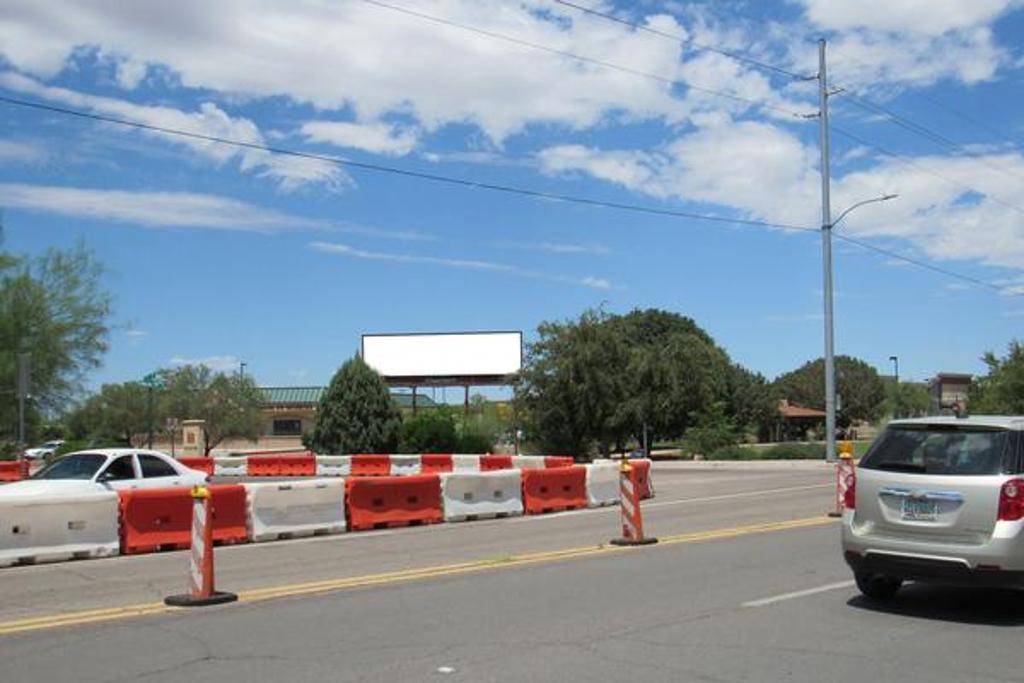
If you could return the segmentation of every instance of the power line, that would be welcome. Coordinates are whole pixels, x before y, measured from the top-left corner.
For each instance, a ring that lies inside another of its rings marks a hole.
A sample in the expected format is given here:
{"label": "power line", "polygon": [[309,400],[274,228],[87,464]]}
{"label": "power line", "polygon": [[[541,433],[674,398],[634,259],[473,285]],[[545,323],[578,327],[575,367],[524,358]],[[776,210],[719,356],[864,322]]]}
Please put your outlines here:
{"label": "power line", "polygon": [[733,218],[610,201],[441,175],[377,164],[349,160],[338,157],[243,141],[144,123],[52,105],[29,101],[0,95],[0,101],[11,105],[113,124],[168,135],[254,150],[279,155],[319,161],[345,167],[425,180],[459,186],[525,196],[545,200],[578,204],[646,214],[706,221],[716,223],[772,228],[808,232],[817,232],[818,228],[750,219]]}
{"label": "power line", "polygon": [[799,80],[804,80],[808,78],[806,74],[799,74],[779,66],[754,59],[738,53],[701,43],[684,36],[663,31],[635,22],[630,21],[602,11],[566,0],[552,0],[557,4],[572,8],[584,13],[602,18],[634,29],[655,35],[680,43],[687,45],[694,49],[718,54],[763,70],[783,75]]}
{"label": "power line", "polygon": [[894,251],[865,242],[841,233],[834,233],[836,238],[858,246],[864,249],[878,253],[894,259],[956,279],[990,289],[1005,295],[1016,296],[1024,296],[1023,292],[976,278],[932,264],[922,260],[911,258]]}
{"label": "power line", "polygon": [[[1013,136],[1007,134],[984,121],[968,114],[959,109],[925,93],[914,90],[907,90],[910,95],[925,101],[938,108],[948,111],[962,120],[988,132],[994,142],[1002,144],[1008,142],[1019,148],[1019,142],[1012,140]],[[871,68],[871,64],[850,54],[834,48],[833,53],[864,67]],[[1007,140],[1004,138],[1012,138]]]}
{"label": "power line", "polygon": [[896,153],[833,124],[831,128],[834,132],[896,160],[923,173],[940,179],[961,189],[983,195],[993,202],[1020,213],[1024,214],[1024,208],[1010,203],[965,183],[951,178],[945,175],[921,165],[906,156]]}
{"label": "power line", "polygon": [[867,99],[850,94],[849,101],[867,111],[880,114],[888,119],[897,126],[955,152],[974,159],[980,163],[994,170],[1024,181],[1024,176],[1017,173],[1003,166],[993,163],[980,154],[966,149],[960,144],[930,129]]}
{"label": "power line", "polygon": [[759,100],[750,99],[736,94],[692,84],[692,83],[586,56],[514,37],[410,9],[375,0],[362,0],[367,4],[439,24],[536,50],[632,75],[648,79],[671,86],[682,86],[695,91],[766,109],[780,112],[795,118],[804,118],[803,114]]}

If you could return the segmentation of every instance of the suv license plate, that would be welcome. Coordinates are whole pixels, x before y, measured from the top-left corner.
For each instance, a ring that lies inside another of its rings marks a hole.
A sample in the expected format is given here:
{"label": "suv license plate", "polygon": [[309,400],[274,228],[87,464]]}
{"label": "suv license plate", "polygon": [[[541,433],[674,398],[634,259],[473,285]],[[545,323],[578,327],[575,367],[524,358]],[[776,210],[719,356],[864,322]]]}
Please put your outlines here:
{"label": "suv license plate", "polygon": [[902,503],[902,519],[906,521],[935,521],[937,517],[938,501],[908,499],[904,499]]}

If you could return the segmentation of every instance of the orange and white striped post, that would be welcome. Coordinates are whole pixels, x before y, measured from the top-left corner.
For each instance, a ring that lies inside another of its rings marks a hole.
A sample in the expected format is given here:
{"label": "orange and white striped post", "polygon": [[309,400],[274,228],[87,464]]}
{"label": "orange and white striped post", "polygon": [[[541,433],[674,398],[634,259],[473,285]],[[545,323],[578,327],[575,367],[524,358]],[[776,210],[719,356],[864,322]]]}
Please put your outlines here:
{"label": "orange and white striped post", "polygon": [[211,493],[206,486],[196,486],[190,491],[193,501],[188,593],[165,597],[165,604],[175,606],[201,606],[227,603],[237,600],[237,594],[216,591],[214,587],[213,513]]}
{"label": "orange and white striped post", "polygon": [[855,480],[856,475],[853,457],[853,442],[846,441],[839,444],[839,457],[837,461],[835,471],[836,475],[835,508],[827,513],[829,517],[841,517],[847,489],[851,481]]}
{"label": "orange and white striped post", "polygon": [[641,492],[636,468],[631,465],[627,459],[623,458],[620,465],[620,500],[622,519],[622,537],[611,539],[610,544],[623,546],[644,545],[657,543],[657,538],[644,535],[641,505]]}

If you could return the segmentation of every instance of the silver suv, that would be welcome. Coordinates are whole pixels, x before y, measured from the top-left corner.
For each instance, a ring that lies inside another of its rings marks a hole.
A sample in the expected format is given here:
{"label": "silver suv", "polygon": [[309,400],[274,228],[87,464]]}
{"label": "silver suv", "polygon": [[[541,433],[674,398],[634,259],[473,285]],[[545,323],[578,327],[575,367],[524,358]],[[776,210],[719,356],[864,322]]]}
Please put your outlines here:
{"label": "silver suv", "polygon": [[1024,588],[1024,417],[974,416],[970,417],[939,417],[891,421],[858,465],[855,478],[848,478],[842,520],[842,543],[845,560],[853,570],[858,588],[868,597],[881,600],[893,598],[905,580]]}

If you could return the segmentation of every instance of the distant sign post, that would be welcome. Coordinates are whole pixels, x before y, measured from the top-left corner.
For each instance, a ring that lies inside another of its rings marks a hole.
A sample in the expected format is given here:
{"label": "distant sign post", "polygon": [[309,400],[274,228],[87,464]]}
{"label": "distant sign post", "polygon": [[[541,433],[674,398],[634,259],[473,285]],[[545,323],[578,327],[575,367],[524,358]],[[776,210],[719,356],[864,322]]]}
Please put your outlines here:
{"label": "distant sign post", "polygon": [[165,421],[165,429],[170,433],[171,456],[175,458],[175,434],[180,425],[180,421],[178,418],[168,417]]}
{"label": "distant sign post", "polygon": [[154,430],[153,423],[153,393],[154,389],[162,389],[165,385],[161,376],[158,372],[151,372],[142,378],[142,384],[147,387],[147,419],[148,431],[147,448],[152,449],[153,443],[153,434]]}

